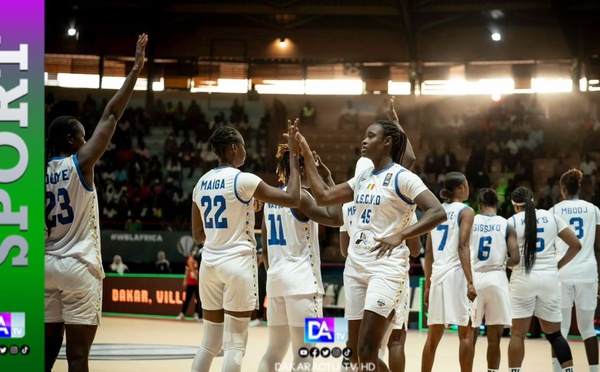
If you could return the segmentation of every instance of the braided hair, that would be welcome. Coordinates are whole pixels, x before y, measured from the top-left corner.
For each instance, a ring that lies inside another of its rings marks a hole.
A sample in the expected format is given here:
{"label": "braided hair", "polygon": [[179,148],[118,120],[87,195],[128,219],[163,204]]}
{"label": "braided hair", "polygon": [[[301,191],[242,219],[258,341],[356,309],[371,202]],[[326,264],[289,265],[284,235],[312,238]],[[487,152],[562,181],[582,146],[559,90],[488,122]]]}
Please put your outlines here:
{"label": "braided hair", "polygon": [[383,133],[384,138],[388,136],[392,137],[392,148],[391,155],[394,162],[401,164],[407,147],[407,137],[405,133],[399,129],[397,125],[393,121],[387,120],[378,120],[374,123],[382,127]]}
{"label": "braided hair", "polygon": [[494,189],[488,188],[482,188],[479,193],[477,203],[478,201],[479,209],[481,210],[483,206],[490,207],[498,209],[499,204],[499,200],[498,193]]}
{"label": "braided hair", "polygon": [[525,207],[525,225],[524,248],[524,265],[526,273],[529,273],[535,262],[536,256],[537,232],[537,221],[535,208],[533,200],[533,194],[531,190],[525,187],[517,187],[512,193],[511,198],[513,204],[523,206]]}
{"label": "braided hair", "polygon": [[[284,184],[288,182],[290,171],[290,155],[289,146],[286,144],[280,144],[277,150],[276,159],[278,159],[275,172],[278,176],[278,180]],[[304,159],[301,154],[299,157],[299,163],[300,167],[304,167]]]}
{"label": "braided hair", "polygon": [[560,179],[560,183],[561,187],[565,187],[567,191],[569,196],[576,196],[579,192],[583,178],[583,174],[581,170],[573,168],[569,170],[562,175]]}
{"label": "braided hair", "polygon": [[445,175],[443,184],[443,188],[440,192],[440,197],[445,200],[450,200],[453,196],[455,190],[459,187],[466,182],[466,177],[462,173],[458,172],[450,172]]}
{"label": "braided hair", "polygon": [[77,119],[71,116],[59,116],[53,120],[48,129],[48,134],[46,142],[46,163],[51,158],[58,155],[59,153],[67,150],[67,136],[76,134],[79,128],[80,123]]}
{"label": "braided hair", "polygon": [[226,152],[228,148],[231,144],[237,143],[241,137],[240,133],[234,128],[228,126],[224,126],[215,130],[212,134],[209,139],[209,143],[211,146],[213,151],[220,161],[226,161]]}

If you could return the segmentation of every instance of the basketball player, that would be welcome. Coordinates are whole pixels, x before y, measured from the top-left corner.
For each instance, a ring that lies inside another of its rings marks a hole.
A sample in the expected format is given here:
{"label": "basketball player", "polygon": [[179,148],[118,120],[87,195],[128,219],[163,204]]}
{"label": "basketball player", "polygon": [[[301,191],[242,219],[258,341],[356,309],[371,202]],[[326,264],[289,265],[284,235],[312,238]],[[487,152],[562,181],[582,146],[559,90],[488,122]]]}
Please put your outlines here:
{"label": "basketball player", "polygon": [[[487,352],[487,364],[488,372],[498,372],[501,358],[500,343],[504,327],[509,327],[512,323],[510,308],[508,281],[506,273],[506,266],[512,268],[519,263],[520,257],[516,233],[513,227],[509,225],[506,219],[497,215],[499,204],[498,194],[492,188],[484,188],[479,191],[478,204],[480,213],[474,217],[473,228],[470,241],[472,263],[475,289],[477,293],[477,300],[474,304],[472,323],[474,334],[474,348],[475,346],[484,315],[487,332],[488,347]],[[507,262],[507,253],[509,257]]]}
{"label": "basketball player", "polygon": [[[566,339],[561,335],[561,295],[558,271],[574,258],[581,248],[581,243],[563,220],[547,211],[535,209],[532,191],[525,187],[518,187],[512,193],[511,198],[515,213],[507,222],[516,229],[521,258],[520,263],[513,269],[509,287],[512,319],[511,337],[508,350],[509,370],[513,372],[520,372],[524,354],[524,340],[530,326],[531,318],[534,314],[539,318],[541,329],[552,346],[563,371],[573,372],[573,365],[571,351]],[[564,257],[557,262],[555,242],[559,237],[569,246]]]}
{"label": "basketball player", "polygon": [[[300,156],[300,169],[302,186],[300,207],[296,208],[285,208],[265,203],[262,230],[263,253],[266,257],[268,302],[267,309],[269,340],[267,350],[259,365],[259,372],[275,372],[287,353],[291,340],[294,370],[312,370],[312,358],[299,357],[298,350],[302,347],[309,349],[315,345],[304,343],[304,332],[305,318],[323,318],[322,299],[324,292],[320,269],[321,265],[318,234],[318,224],[336,227],[342,225],[342,215],[340,207],[319,207],[305,188],[309,188],[304,166],[304,158]],[[289,161],[290,153],[287,145],[280,144],[276,155],[278,160],[276,171],[285,191],[290,171]],[[334,186],[330,171],[315,153],[321,175],[328,187]]]}
{"label": "basketball player", "polygon": [[[380,359],[384,358],[386,344],[389,351],[388,360],[388,366],[392,372],[403,372],[405,368],[405,359],[404,346],[406,339],[406,330],[408,318],[410,295],[410,284],[406,280],[405,287],[405,295],[399,302],[394,316],[388,330],[383,339],[379,353]],[[354,223],[354,219],[356,209],[353,202],[343,204],[342,208],[344,215],[344,223],[340,228],[340,247],[343,257],[347,257],[348,247],[350,243],[351,229]],[[404,154],[396,154],[398,158],[394,160],[401,165],[411,171],[416,159],[410,140],[407,138],[407,146]],[[388,101],[386,112],[388,119],[394,122],[402,132],[404,132],[394,108],[394,102],[395,98],[393,95]],[[407,244],[412,256],[417,257],[421,248],[420,236],[407,239]],[[357,162],[355,168],[355,177],[364,170],[373,166],[372,162],[366,157],[361,157]],[[413,216],[413,224],[417,221],[416,216]]]}
{"label": "basketball player", "polygon": [[289,180],[286,190],[269,186],[254,174],[243,172],[236,169],[244,164],[246,153],[244,140],[236,129],[227,126],[219,128],[211,135],[209,142],[219,161],[219,165],[202,176],[193,190],[192,221],[192,234],[197,244],[204,244],[203,258],[201,262],[199,280],[204,319],[204,339],[192,364],[192,371],[200,372],[209,371],[213,359],[223,346],[224,355],[223,372],[240,371],[246,345],[248,329],[251,313],[257,307],[258,295],[256,245],[254,234],[254,197],[266,203],[295,208],[300,205],[299,150],[295,135],[297,130],[298,118],[292,125],[288,120],[288,145],[291,150]]}
{"label": "basketball player", "polygon": [[[302,135],[298,133],[301,149],[306,161],[305,165],[312,190],[318,205],[336,205],[354,201],[356,208],[356,221],[344,273],[344,285],[347,296],[346,307],[346,317],[349,321],[349,347],[355,352],[351,357],[351,362],[358,363],[361,369],[379,371],[378,351],[396,307],[403,294],[405,283],[408,279],[409,251],[405,244],[405,239],[420,235],[441,223],[446,217],[440,203],[417,176],[393,161],[405,153],[407,142],[406,136],[393,121],[380,120],[369,126],[362,142],[362,156],[370,159],[374,165],[347,182],[325,189],[321,183],[310,147]],[[425,211],[424,216],[414,225],[409,226],[416,206]]]}
{"label": "basketball player", "polygon": [[85,141],[84,126],[74,117],[62,116],[53,120],[48,129],[47,147],[48,155],[45,180],[46,201],[45,242],[45,370],[51,371],[61,347],[65,330],[68,367],[71,372],[88,371],[88,356],[100,321],[102,298],[102,280],[104,276],[100,248],[99,214],[96,190],[94,186],[94,165],[107,149],[117,123],[127,106],[137,79],[144,64],[144,53],[149,38],[145,33],[138,37],[134,65],[122,86],[108,103],[89,141]]}
{"label": "basketball player", "polygon": [[[579,169],[571,169],[562,175],[560,179],[560,190],[564,200],[553,207],[550,211],[567,222],[581,243],[582,248],[572,261],[559,270],[562,294],[561,301],[562,314],[561,331],[563,336],[567,338],[571,323],[571,318],[573,303],[575,303],[576,314],[578,329],[584,342],[587,357],[591,372],[598,372],[598,343],[594,326],[594,314],[597,306],[598,288],[598,269],[600,253],[600,211],[598,207],[584,200],[580,200],[578,196],[584,174]],[[562,255],[567,248],[563,242],[557,241],[558,258]],[[560,371],[560,366],[557,358],[553,357],[553,371]]]}
{"label": "basketball player", "polygon": [[431,371],[433,366],[437,347],[443,335],[445,327],[450,324],[457,325],[460,343],[459,350],[459,361],[462,372],[472,371],[473,357],[473,332],[470,326],[471,318],[470,306],[476,295],[471,268],[470,255],[470,238],[473,225],[474,210],[463,203],[469,197],[469,185],[464,175],[459,172],[451,172],[446,174],[440,195],[445,201],[443,207],[447,214],[447,220],[429,233],[426,244],[425,267],[425,283],[424,294],[425,306],[428,311],[428,333],[422,356],[422,371]]}

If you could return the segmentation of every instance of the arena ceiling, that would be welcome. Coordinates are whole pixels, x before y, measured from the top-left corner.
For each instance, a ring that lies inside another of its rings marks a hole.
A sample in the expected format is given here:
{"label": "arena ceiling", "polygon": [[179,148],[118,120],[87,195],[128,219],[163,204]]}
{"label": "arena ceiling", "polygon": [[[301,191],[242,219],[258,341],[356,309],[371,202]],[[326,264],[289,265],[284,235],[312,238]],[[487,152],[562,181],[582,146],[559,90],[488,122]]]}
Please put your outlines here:
{"label": "arena ceiling", "polygon": [[[132,56],[136,34],[147,32],[152,37],[149,54],[159,59],[193,58],[199,60],[226,60],[252,62],[286,61],[291,62],[381,62],[503,60],[588,59],[600,53],[600,2],[591,0],[570,1],[562,0],[504,0],[496,1],[462,0],[226,0],[200,1],[185,0],[119,1],[93,0],[85,1],[47,0],[46,5],[46,52],[57,54],[82,54]],[[279,38],[289,39],[291,47],[284,51],[276,49]],[[67,29],[72,25],[78,29],[77,37],[67,37]],[[503,36],[500,42],[491,41],[490,34],[497,31]]]}

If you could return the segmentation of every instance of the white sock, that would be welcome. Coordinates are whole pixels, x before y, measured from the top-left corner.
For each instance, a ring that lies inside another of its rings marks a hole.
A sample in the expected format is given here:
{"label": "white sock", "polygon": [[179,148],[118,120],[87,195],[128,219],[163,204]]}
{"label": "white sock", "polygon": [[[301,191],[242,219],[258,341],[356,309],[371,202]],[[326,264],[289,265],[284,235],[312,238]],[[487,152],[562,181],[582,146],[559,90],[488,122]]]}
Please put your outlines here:
{"label": "white sock", "polygon": [[216,323],[205,320],[203,325],[204,329],[204,336],[203,341],[193,361],[192,368],[192,372],[206,372],[210,371],[211,364],[213,359],[220,350],[222,346],[223,338],[223,323]]}
{"label": "white sock", "polygon": [[599,366],[597,365],[590,365],[589,368],[590,368],[590,372],[599,372]]}
{"label": "white sock", "polygon": [[552,360],[552,368],[553,372],[561,372],[562,370],[561,366],[557,358],[555,357],[553,357]]}

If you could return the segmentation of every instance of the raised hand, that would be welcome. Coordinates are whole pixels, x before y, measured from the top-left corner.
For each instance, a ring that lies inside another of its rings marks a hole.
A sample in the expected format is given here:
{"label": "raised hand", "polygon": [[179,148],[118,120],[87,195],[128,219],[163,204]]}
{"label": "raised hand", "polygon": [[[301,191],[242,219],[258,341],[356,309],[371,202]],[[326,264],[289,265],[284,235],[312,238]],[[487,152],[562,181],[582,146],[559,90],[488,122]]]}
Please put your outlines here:
{"label": "raised hand", "polygon": [[145,48],[147,44],[148,40],[148,35],[144,33],[140,35],[139,36],[137,41],[134,68],[136,68],[140,71],[142,69],[144,65],[145,53]]}
{"label": "raised hand", "polygon": [[389,99],[387,109],[386,108],[386,113],[388,117],[388,119],[392,121],[397,122],[399,121],[398,117],[394,108],[394,104],[395,96],[393,96]]}
{"label": "raised hand", "polygon": [[297,117],[292,125],[291,120],[288,120],[288,132],[283,134],[287,139],[288,145],[291,155],[298,155],[300,151],[297,137],[298,131],[299,120]]}
{"label": "raised hand", "polygon": [[320,176],[325,180],[331,177],[331,173],[327,166],[325,165],[320,157],[316,152],[317,151],[312,151],[313,157],[315,159],[315,163]]}

